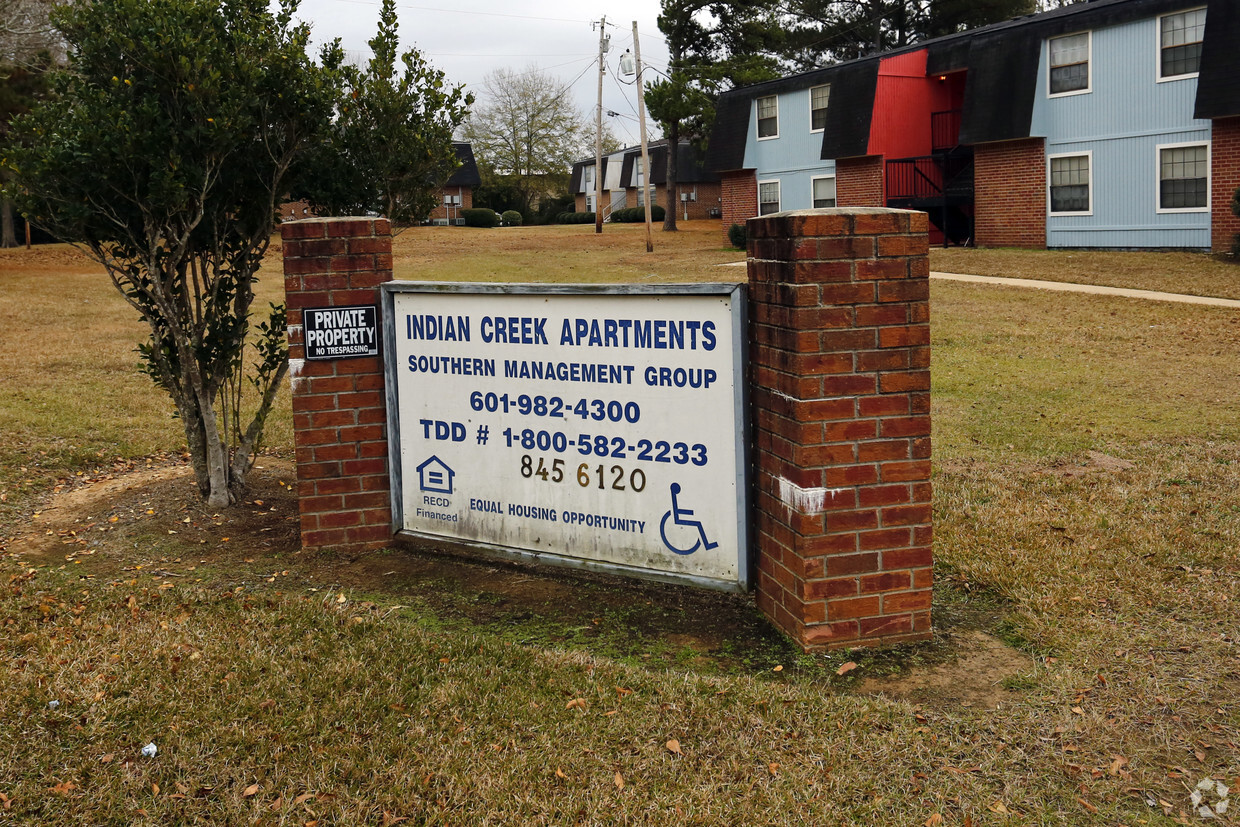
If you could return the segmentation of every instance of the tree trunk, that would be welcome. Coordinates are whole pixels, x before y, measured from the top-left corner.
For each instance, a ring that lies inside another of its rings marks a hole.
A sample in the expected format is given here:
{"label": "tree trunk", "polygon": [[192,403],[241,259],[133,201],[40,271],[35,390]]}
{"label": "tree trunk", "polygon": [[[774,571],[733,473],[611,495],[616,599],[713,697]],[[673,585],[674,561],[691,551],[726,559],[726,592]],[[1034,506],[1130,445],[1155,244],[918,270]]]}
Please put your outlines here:
{"label": "tree trunk", "polygon": [[6,196],[0,199],[0,247],[7,248],[18,246],[15,228],[13,204]]}
{"label": "tree trunk", "polygon": [[667,194],[663,231],[677,231],[677,214],[679,207],[677,188],[678,178],[678,152],[680,132],[680,122],[676,120],[668,124],[667,138],[666,182]]}

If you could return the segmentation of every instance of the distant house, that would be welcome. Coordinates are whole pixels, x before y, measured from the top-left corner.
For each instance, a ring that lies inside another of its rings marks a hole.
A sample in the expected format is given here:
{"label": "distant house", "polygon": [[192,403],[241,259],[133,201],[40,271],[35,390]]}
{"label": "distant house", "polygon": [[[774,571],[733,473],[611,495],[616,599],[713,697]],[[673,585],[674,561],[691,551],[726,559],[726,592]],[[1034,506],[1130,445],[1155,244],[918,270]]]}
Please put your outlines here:
{"label": "distant house", "polygon": [[[473,190],[481,184],[471,145],[465,142],[453,142],[453,148],[461,165],[436,193],[438,203],[424,221],[435,224],[451,224],[464,223],[460,218],[460,210],[472,208]],[[288,201],[280,206],[281,221],[287,221],[316,216],[305,201]]]}
{"label": "distant house", "polygon": [[463,220],[460,216],[460,210],[473,208],[473,192],[481,183],[471,144],[464,142],[454,142],[453,146],[461,165],[439,191],[439,204],[433,209],[428,218],[428,222],[437,225],[462,224]]}
{"label": "distant house", "polygon": [[1091,0],[725,93],[720,99],[707,164],[722,179],[723,227],[774,211],[829,206],[889,206],[927,211],[935,240],[991,246],[1227,249],[1240,225],[1229,206],[1240,179],[1240,3],[1235,0]]}
{"label": "distant house", "polygon": [[[690,220],[720,217],[720,176],[704,168],[702,155],[687,141],[681,141],[677,157],[677,191],[675,199],[678,217]],[[624,148],[603,157],[603,190],[604,218],[616,209],[644,206],[641,150],[639,146]],[[593,212],[595,195],[595,159],[591,157],[574,163],[570,186],[578,212]],[[666,193],[668,145],[666,139],[648,143],[651,171],[652,203],[668,207]]]}

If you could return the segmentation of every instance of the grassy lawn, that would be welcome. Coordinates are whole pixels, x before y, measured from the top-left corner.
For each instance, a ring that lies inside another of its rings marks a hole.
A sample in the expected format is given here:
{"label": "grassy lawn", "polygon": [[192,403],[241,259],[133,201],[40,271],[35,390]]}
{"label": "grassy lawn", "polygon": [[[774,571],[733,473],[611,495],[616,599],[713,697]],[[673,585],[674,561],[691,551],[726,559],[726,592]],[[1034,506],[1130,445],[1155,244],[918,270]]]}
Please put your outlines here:
{"label": "grassy lawn", "polygon": [[1203,253],[1182,252],[1050,250],[932,248],[930,254],[931,268],[936,271],[1001,277],[1038,279],[1236,299],[1240,299],[1240,262]]}
{"label": "grassy lawn", "polygon": [[[349,559],[297,552],[287,397],[275,416],[253,499],[224,515],[196,505],[176,459],[183,438],[167,403],[135,369],[141,327],[101,274],[65,250],[0,251],[0,537],[0,788],[0,824],[948,824],[1165,824],[1194,822],[1189,793],[1206,776],[1240,785],[1240,591],[1240,393],[1236,381],[1240,315],[1230,310],[933,281],[932,288],[936,538],[936,640],[890,652],[802,656],[769,631],[746,601],[597,579],[581,582],[395,551]],[[511,230],[415,229],[397,237],[395,270],[400,278],[578,282],[742,279],[713,222],[655,239],[656,253],[646,255],[640,227],[563,227]],[[1068,254],[1089,280],[1219,295],[1232,266],[1185,254],[1093,254],[1028,253],[1015,276],[1066,279]],[[904,691],[902,681],[931,667],[990,691],[997,703],[964,706],[951,691]],[[964,670],[977,630],[1006,642],[1018,668],[998,676]],[[932,257],[934,269],[986,274],[982,257],[1010,251],[949,251]],[[278,258],[263,295],[279,298]]]}

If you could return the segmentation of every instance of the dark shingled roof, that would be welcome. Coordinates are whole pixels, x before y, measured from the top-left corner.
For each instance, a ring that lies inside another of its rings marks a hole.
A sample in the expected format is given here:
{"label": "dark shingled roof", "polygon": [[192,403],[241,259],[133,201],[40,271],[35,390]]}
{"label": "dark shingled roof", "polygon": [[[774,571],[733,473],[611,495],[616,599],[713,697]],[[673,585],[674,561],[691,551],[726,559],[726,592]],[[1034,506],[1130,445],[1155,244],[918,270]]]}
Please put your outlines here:
{"label": "dark shingled roof", "polygon": [[743,168],[745,147],[749,125],[752,95],[741,95],[739,90],[723,94],[718,100],[716,106],[715,120],[707,154],[706,167],[714,173],[724,172]]}
{"label": "dark shingled roof", "polygon": [[1208,7],[1194,116],[1198,118],[1214,118],[1240,115],[1240,3],[1215,0]]}
{"label": "dark shingled roof", "polygon": [[824,130],[821,157],[825,159],[845,158],[867,155],[870,129],[877,84],[879,65],[879,59],[870,59],[838,65],[829,78],[832,85]]}
{"label": "dark shingled roof", "polygon": [[[682,141],[679,146],[677,156],[677,182],[686,184],[695,183],[714,183],[719,181],[718,175],[704,167],[704,154],[690,142]],[[667,183],[667,145],[664,141],[660,146],[651,148],[651,184],[662,185]]]}
{"label": "dark shingled roof", "polygon": [[477,188],[482,184],[473,153],[471,144],[464,142],[454,142],[453,148],[461,165],[446,182],[445,186]]}
{"label": "dark shingled roof", "polygon": [[[719,180],[715,173],[704,168],[704,159],[701,152],[685,139],[679,146],[677,174],[678,183],[713,183]],[[648,144],[651,171],[650,180],[652,185],[666,184],[667,140],[661,139]],[[626,185],[631,177],[636,158],[641,156],[640,146],[623,148],[610,156],[623,153],[620,185]],[[584,168],[594,164],[593,157],[574,162],[569,191],[578,192]],[[603,156],[603,171],[606,176],[609,155]]]}
{"label": "dark shingled roof", "polygon": [[[974,143],[1029,137],[1041,44],[1046,38],[1082,30],[1112,26],[1194,7],[1194,0],[1088,0],[1038,14],[1028,15],[771,81],[728,91],[720,97],[706,165],[716,172],[742,169],[753,98],[806,88],[823,83],[832,83],[832,96],[823,137],[822,159],[852,157],[866,152],[880,59],[921,49],[928,50],[927,74],[937,74],[968,69],[960,141]],[[1208,11],[1195,117],[1204,118],[1240,115],[1240,3],[1235,0],[1205,0]]]}
{"label": "dark shingled roof", "polygon": [[1012,33],[981,35],[970,43],[969,58],[970,68],[966,77],[959,139],[961,144],[969,144],[1029,137],[1041,44],[1041,36],[1029,34],[1014,37]]}

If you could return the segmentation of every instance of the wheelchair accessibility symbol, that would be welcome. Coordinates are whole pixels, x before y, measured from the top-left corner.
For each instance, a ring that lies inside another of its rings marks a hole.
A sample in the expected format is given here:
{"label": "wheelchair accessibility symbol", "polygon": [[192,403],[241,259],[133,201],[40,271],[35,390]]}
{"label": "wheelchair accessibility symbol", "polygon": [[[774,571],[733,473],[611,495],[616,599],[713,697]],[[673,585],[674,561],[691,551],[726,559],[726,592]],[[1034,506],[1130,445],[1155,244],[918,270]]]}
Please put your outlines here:
{"label": "wheelchair accessibility symbol", "polygon": [[[716,548],[719,544],[709,540],[701,521],[692,518],[694,511],[679,507],[678,496],[682,490],[678,483],[672,483],[670,487],[672,508],[663,515],[660,524],[660,533],[662,541],[669,550],[680,555],[692,554],[700,548],[707,550]],[[671,540],[668,534],[669,518],[673,526],[678,526],[691,531],[673,529]]]}

